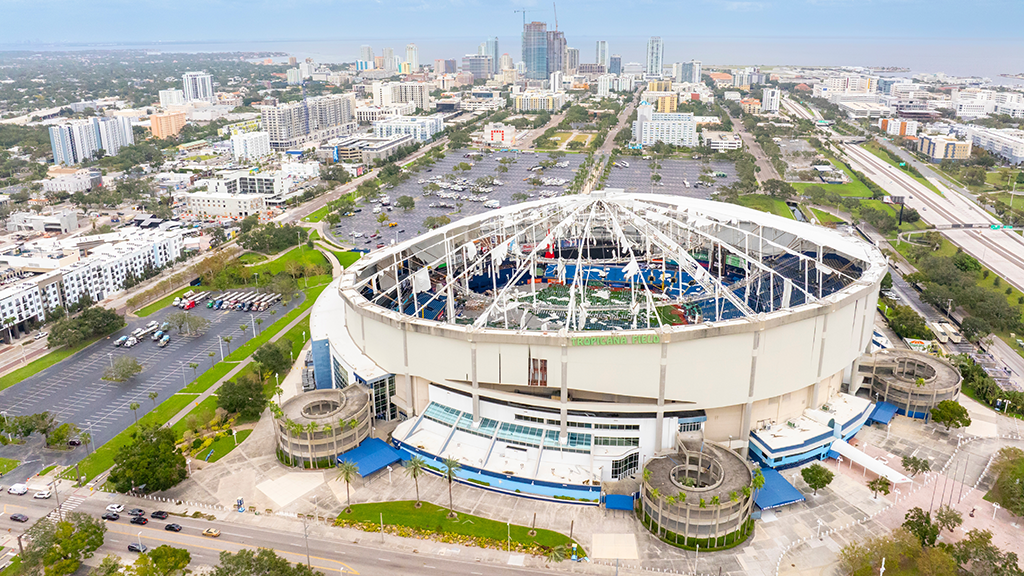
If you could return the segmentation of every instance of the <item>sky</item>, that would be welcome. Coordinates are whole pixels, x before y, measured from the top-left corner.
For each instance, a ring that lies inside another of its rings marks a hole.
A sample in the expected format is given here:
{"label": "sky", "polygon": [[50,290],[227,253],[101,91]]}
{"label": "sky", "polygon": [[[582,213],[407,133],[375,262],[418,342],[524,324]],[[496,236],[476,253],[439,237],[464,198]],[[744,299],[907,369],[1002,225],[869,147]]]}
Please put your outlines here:
{"label": "sky", "polygon": [[[693,58],[724,64],[910,65],[940,71],[942,61],[960,60],[949,72],[962,72],[975,65],[982,73],[1024,72],[1023,41],[1020,24],[1024,16],[1024,0],[560,0],[557,4],[559,29],[564,31],[569,45],[580,49],[582,62],[594,62],[594,40],[608,39],[611,53],[621,54],[624,61],[642,61],[646,36],[664,37],[668,62]],[[418,43],[421,63],[476,52],[476,46],[489,35],[500,38],[500,50],[518,59],[523,16],[514,10],[527,10],[526,19],[544,21],[554,28],[554,8],[545,0],[0,0],[0,49],[67,43],[122,43],[139,45],[160,42],[204,44],[181,49],[185,51],[274,50],[323,56],[320,61],[338,62],[356,60],[359,45],[388,46],[403,55],[406,42]]]}

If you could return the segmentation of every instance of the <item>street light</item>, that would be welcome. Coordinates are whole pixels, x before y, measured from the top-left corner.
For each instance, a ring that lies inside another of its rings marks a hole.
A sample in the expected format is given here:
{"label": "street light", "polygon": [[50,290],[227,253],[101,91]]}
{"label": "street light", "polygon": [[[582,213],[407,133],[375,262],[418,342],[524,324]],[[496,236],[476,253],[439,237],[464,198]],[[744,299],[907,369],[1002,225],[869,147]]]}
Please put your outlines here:
{"label": "street light", "polygon": [[113,368],[112,355],[112,353],[108,353],[108,357],[110,362],[110,367]]}
{"label": "street light", "polygon": [[184,369],[184,365],[183,361],[180,361],[181,369],[182,367],[183,386],[187,386],[187,383]]}
{"label": "street light", "polygon": [[141,551],[143,544],[142,546],[141,537],[141,532],[142,531],[138,532],[138,542],[140,550]]}
{"label": "street light", "polygon": [[250,313],[252,330],[253,334],[253,338],[257,337],[256,336],[256,332],[255,321],[253,314]]}

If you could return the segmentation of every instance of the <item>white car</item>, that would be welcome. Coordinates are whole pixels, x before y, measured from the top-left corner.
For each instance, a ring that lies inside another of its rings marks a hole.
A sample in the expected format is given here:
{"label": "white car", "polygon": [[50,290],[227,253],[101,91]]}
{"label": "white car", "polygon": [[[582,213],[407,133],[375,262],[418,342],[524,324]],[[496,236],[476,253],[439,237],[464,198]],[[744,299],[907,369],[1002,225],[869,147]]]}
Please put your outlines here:
{"label": "white car", "polygon": [[40,491],[34,494],[34,498],[37,499],[49,499],[51,496],[51,492],[47,490],[43,490],[45,491]]}
{"label": "white car", "polygon": [[124,506],[120,504],[111,504],[106,507],[106,511],[110,512],[119,513],[124,510]]}

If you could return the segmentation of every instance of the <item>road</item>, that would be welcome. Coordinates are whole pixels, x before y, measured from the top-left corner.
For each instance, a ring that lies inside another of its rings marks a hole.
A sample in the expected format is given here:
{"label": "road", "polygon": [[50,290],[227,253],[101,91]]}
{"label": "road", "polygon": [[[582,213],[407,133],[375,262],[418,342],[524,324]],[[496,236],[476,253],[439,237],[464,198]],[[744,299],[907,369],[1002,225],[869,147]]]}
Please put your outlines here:
{"label": "road", "polygon": [[[307,544],[303,537],[303,528],[299,521],[276,517],[260,517],[229,512],[229,520],[210,520],[174,515],[165,521],[152,519],[144,526],[129,524],[127,514],[122,513],[119,521],[108,522],[103,546],[95,553],[95,558],[116,554],[131,562],[137,555],[127,550],[128,543],[139,542],[151,549],[163,545],[188,549],[192,557],[191,566],[216,565],[221,551],[236,552],[242,549],[270,548],[289,561],[297,563],[307,562]],[[403,551],[418,542],[385,535],[385,544],[379,545],[365,537],[367,544],[355,544],[338,529],[321,524],[309,526],[308,556],[311,567],[326,574],[346,574],[374,576],[458,574],[468,576],[521,576],[545,571],[474,561],[472,550],[451,544],[441,546],[423,541],[420,554]],[[4,514],[0,519],[0,533],[5,528],[12,529],[6,545],[17,547],[16,536],[38,519],[52,512],[56,499],[35,500],[27,496],[16,497],[4,495]],[[118,498],[101,493],[91,493],[85,488],[68,491],[66,481],[62,487],[62,511],[75,511],[99,517],[107,504]],[[137,506],[149,513],[159,509],[158,502],[128,498],[121,501],[127,509]],[[18,512],[31,518],[25,525],[11,521],[8,515]],[[201,531],[212,527],[222,531],[219,537],[203,537]],[[170,522],[182,525],[182,532],[167,531],[163,528]],[[488,551],[490,556],[507,559],[507,554]]]}
{"label": "road", "polygon": [[[957,192],[946,187],[939,180],[931,181],[945,196],[938,195],[907,174],[860,147],[853,145],[847,145],[842,148],[856,169],[860,170],[894,196],[904,196],[907,205],[918,210],[923,220],[935,226],[962,226],[966,224],[981,226],[998,223],[996,218]],[[1024,288],[1024,238],[1013,232],[985,228],[941,230],[951,241],[979,260],[1001,277],[1019,289]]]}
{"label": "road", "polygon": [[756,165],[759,169],[756,174],[758,181],[763,182],[769,179],[780,179],[777,171],[772,163],[770,158],[766,155],[760,145],[746,129],[742,122],[742,119],[733,118],[733,132],[739,134],[749,152],[754,156]]}

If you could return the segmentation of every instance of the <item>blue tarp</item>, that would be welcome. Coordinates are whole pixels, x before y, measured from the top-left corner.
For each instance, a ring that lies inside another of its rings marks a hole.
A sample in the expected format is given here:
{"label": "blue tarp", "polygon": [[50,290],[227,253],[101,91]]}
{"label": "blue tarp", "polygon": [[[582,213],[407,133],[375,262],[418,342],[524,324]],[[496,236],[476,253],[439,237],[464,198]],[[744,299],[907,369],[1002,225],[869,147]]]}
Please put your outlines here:
{"label": "blue tarp", "polygon": [[872,413],[869,417],[867,422],[870,424],[875,422],[884,424],[888,424],[897,412],[898,407],[892,404],[885,402],[880,402],[876,404]]}
{"label": "blue tarp", "polygon": [[763,510],[771,509],[805,500],[802,494],[785,479],[778,471],[768,468],[761,468],[765,481],[763,488],[758,491],[756,498],[756,504]]}
{"label": "blue tarp", "polygon": [[606,509],[615,510],[625,510],[630,511],[634,510],[633,499],[631,495],[619,495],[609,494],[605,496],[605,503]]}
{"label": "blue tarp", "polygon": [[378,438],[369,438],[356,448],[342,454],[338,456],[338,462],[351,461],[357,465],[360,476],[365,477],[402,459],[402,453]]}

